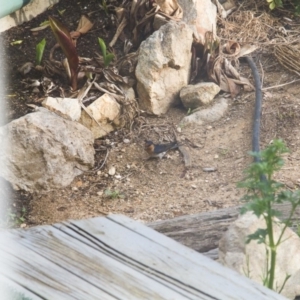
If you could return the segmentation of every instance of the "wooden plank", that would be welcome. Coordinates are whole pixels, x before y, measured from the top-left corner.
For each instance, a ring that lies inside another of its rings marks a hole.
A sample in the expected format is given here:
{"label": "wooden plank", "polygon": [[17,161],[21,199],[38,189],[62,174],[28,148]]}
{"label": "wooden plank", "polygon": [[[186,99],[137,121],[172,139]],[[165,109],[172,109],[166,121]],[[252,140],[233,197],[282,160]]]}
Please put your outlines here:
{"label": "wooden plank", "polygon": [[[31,250],[24,246],[22,241],[26,240],[19,233],[23,231],[15,231],[17,230],[5,233],[6,244],[0,243],[0,256],[1,266],[0,273],[18,285],[22,286],[43,299],[100,299],[98,298],[110,300],[115,298],[111,296],[78,277],[75,273],[74,275],[64,268],[59,267],[54,261],[54,263],[36,252],[35,244],[33,245],[34,251]],[[3,237],[3,233],[1,233],[1,241]]]}
{"label": "wooden plank", "polygon": [[[178,292],[171,289],[165,285],[126,265],[121,262],[114,259],[97,249],[93,248],[79,240],[72,237],[53,227],[47,226],[43,226],[43,230],[33,228],[27,231],[18,231],[19,243],[24,246],[33,251],[37,251],[40,255],[55,263],[62,268],[82,278],[84,276],[85,280],[98,288],[102,287],[109,294],[118,299],[198,299],[191,297],[187,297]],[[104,299],[99,296],[97,299]]]}
{"label": "wooden plank", "polygon": [[224,267],[219,264],[204,257],[198,253],[168,238],[166,238],[157,232],[134,221],[124,216],[113,215],[106,218],[98,218],[71,222],[70,227],[74,226],[74,230],[80,229],[87,234],[94,236],[95,241],[98,241],[116,250],[121,250],[121,254],[148,267],[152,270],[166,275],[202,293],[218,299],[284,299],[283,297],[273,292],[268,290],[246,278],[244,278],[235,272]]}
{"label": "wooden plank", "polygon": [[[230,225],[232,223],[237,219],[241,206],[227,208],[193,215],[183,216],[171,219],[153,222],[146,225],[186,246],[202,253],[218,248],[219,241]],[[287,218],[291,207],[289,203],[274,205],[282,214],[280,218],[283,220]],[[292,222],[298,225],[300,218],[300,208],[297,208],[293,217]]]}
{"label": "wooden plank", "polygon": [[[11,289],[20,293],[27,296],[28,297],[32,300],[39,300],[44,299],[39,296],[20,285],[13,281],[3,275],[0,274],[0,294],[3,300],[4,299],[11,299],[10,295],[8,294],[7,293],[7,289],[11,288]],[[3,265],[1,265],[1,268],[3,272]],[[5,287],[5,290],[2,289]]]}
{"label": "wooden plank", "polygon": [[[114,249],[112,246],[102,242],[97,239],[89,233],[82,230],[75,225],[71,223],[66,222],[64,225],[60,224],[53,225],[53,226],[76,239],[102,252],[116,260],[120,261],[122,264],[130,266],[130,268],[137,270],[145,275],[150,278],[161,283],[169,288],[178,292],[184,296],[188,298],[195,299],[213,299],[208,295],[206,295],[188,286],[161,272],[157,272],[156,270],[151,267],[154,264],[156,264],[156,260],[160,260],[160,257],[154,257],[154,259],[150,261],[150,265],[146,265],[137,260],[127,256],[123,254],[122,250],[118,249]],[[97,234],[101,235],[105,234],[105,231],[97,230]],[[137,236],[135,247],[139,247],[138,240],[140,236]],[[180,272],[180,269],[172,271]],[[91,220],[87,220],[88,222]]]}

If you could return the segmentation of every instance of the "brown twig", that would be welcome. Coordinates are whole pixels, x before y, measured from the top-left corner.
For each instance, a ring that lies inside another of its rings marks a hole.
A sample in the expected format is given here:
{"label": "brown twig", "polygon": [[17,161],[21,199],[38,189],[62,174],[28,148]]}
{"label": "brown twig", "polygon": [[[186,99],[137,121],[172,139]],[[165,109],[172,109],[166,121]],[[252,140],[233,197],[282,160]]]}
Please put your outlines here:
{"label": "brown twig", "polygon": [[[273,86],[264,88],[262,88],[262,91],[264,91],[276,88],[282,87],[296,82],[300,81],[300,79],[295,79],[297,80],[294,80],[290,82],[285,83]],[[299,75],[300,77],[300,74]]]}
{"label": "brown twig", "polygon": [[113,47],[121,33],[122,33],[124,29],[128,23],[127,19],[125,18],[127,17],[123,17],[123,18],[117,29],[115,34],[113,38],[109,44],[110,47]]}

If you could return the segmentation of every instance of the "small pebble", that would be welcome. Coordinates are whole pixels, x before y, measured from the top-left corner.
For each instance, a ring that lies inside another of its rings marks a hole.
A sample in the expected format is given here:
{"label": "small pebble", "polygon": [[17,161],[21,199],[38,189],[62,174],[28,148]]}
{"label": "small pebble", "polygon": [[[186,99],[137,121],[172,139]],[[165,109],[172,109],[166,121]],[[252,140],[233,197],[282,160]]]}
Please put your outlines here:
{"label": "small pebble", "polygon": [[82,180],[81,182],[80,180],[76,182],[76,187],[78,187],[78,188],[82,186],[83,185]]}
{"label": "small pebble", "polygon": [[219,157],[219,155],[217,154],[213,157],[216,159],[220,158]]}
{"label": "small pebble", "polygon": [[121,179],[123,177],[119,174],[118,174],[116,175],[115,176],[116,179]]}
{"label": "small pebble", "polygon": [[130,142],[130,140],[129,139],[125,139],[122,141],[126,144],[129,144]]}
{"label": "small pebble", "polygon": [[28,225],[26,223],[22,223],[20,226],[20,228],[24,228]]}
{"label": "small pebble", "polygon": [[108,172],[109,175],[111,176],[115,175],[116,171],[116,168],[115,167],[111,167]]}
{"label": "small pebble", "polygon": [[191,185],[192,188],[195,189],[198,187],[195,185]]}

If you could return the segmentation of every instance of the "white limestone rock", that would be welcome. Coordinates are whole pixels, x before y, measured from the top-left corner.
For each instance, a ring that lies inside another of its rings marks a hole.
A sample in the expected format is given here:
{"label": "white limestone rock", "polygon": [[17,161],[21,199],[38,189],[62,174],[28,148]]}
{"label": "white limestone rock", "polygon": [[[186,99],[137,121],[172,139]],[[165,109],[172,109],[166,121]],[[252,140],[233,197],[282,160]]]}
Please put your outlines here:
{"label": "white limestone rock", "polygon": [[178,0],[179,5],[183,8],[183,17],[182,21],[186,22],[192,29],[196,38],[203,42],[204,42],[205,33],[208,31],[212,31],[215,35],[216,33],[217,9],[215,5],[211,0],[203,0],[199,1],[193,0],[194,1],[186,0]]}
{"label": "white limestone rock", "polygon": [[93,137],[91,132],[79,123],[67,120],[44,108],[40,108],[37,112],[31,113],[19,118],[0,128],[0,138],[2,145],[0,148],[0,177],[4,178],[12,184],[15,189],[21,189],[32,192],[36,191],[57,189],[68,186],[76,176],[93,167],[94,163],[94,158]]}
{"label": "white limestone rock", "polygon": [[77,121],[80,119],[81,113],[81,107],[77,99],[71,98],[66,98],[52,97],[48,96],[42,103],[43,106],[49,110],[54,112],[63,117],[65,117],[73,121]]}
{"label": "white limestone rock", "polygon": [[[120,117],[121,108],[117,101],[112,96],[108,94],[104,94],[87,107],[87,111],[91,114],[89,115],[83,110],[81,116],[80,120],[79,122],[91,130],[95,139],[105,136],[109,133],[117,128],[120,124],[119,115]],[[89,116],[92,115],[94,119]],[[99,124],[94,121],[96,120]]]}
{"label": "white limestone rock", "polygon": [[[228,267],[237,271],[243,275],[249,274],[249,278],[261,284],[264,276],[264,270],[266,267],[266,249],[264,244],[258,244],[257,241],[252,241],[248,244],[245,243],[247,236],[254,233],[258,229],[266,229],[264,218],[259,219],[253,214],[249,212],[240,217],[230,226],[228,230],[221,239],[219,245],[219,262]],[[275,274],[275,287],[280,288],[284,281],[287,274],[291,275],[286,284],[281,294],[290,299],[294,299],[296,295],[300,295],[300,239],[297,234],[293,232],[290,228],[287,228],[283,236],[283,243],[278,247],[277,254]],[[279,236],[284,225],[274,222],[273,230],[275,241],[278,240]]]}
{"label": "white limestone rock", "polygon": [[161,27],[145,40],[141,43],[139,52],[138,63],[136,68],[137,86],[137,90],[140,108],[150,113],[157,115],[165,114],[171,106],[178,101],[179,92],[182,87],[187,85],[189,80],[191,59],[191,48],[193,39],[192,35],[193,33],[189,26],[182,22],[177,22],[171,21]]}
{"label": "white limestone rock", "polygon": [[193,109],[206,105],[210,104],[218,93],[220,92],[220,87],[216,84],[212,82],[204,82],[193,85],[186,85],[188,86],[182,88],[180,92],[180,97],[183,104],[187,109]]}
{"label": "white limestone rock", "polygon": [[198,109],[190,115],[186,116],[181,120],[180,124],[184,125],[187,124],[192,123],[200,125],[203,125],[211,123],[219,120],[224,116],[228,109],[228,100],[225,98],[217,98],[212,105],[212,106],[202,109]]}

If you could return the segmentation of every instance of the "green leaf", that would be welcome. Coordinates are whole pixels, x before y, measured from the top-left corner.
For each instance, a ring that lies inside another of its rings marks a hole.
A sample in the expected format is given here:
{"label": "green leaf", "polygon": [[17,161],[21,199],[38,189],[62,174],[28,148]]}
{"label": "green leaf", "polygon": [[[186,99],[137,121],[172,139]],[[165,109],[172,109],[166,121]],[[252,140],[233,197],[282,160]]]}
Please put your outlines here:
{"label": "green leaf", "polygon": [[18,41],[14,41],[10,43],[13,47],[13,45],[18,45],[22,43],[24,41],[22,40],[16,40]]}
{"label": "green leaf", "polygon": [[61,47],[68,61],[71,73],[71,80],[72,88],[73,90],[77,90],[77,76],[78,72],[79,58],[76,49],[69,32],[67,28],[58,20],[53,17],[49,17],[50,25],[53,33],[57,41]]}
{"label": "green leaf", "polygon": [[107,52],[106,51],[106,45],[103,39],[99,38],[98,37],[98,42],[101,49],[102,54],[104,58],[104,60],[105,60]]}
{"label": "green leaf", "polygon": [[114,54],[110,53],[109,54],[108,53],[104,59],[104,62],[106,68],[114,58]]}
{"label": "green leaf", "polygon": [[40,26],[50,25],[50,24],[49,20],[47,20],[41,23],[40,23],[39,27]]}
{"label": "green leaf", "polygon": [[268,234],[268,233],[267,229],[263,229],[259,228],[261,229],[257,229],[255,233],[248,235],[247,238],[246,242],[247,244],[251,242],[253,240],[257,240],[258,242],[258,244],[265,243],[266,241],[266,237]]}
{"label": "green leaf", "polygon": [[107,67],[114,58],[114,54],[112,53],[107,53],[107,50],[106,45],[103,39],[99,38],[98,37],[98,41],[104,60],[104,66]]}
{"label": "green leaf", "polygon": [[36,45],[36,65],[40,65],[43,55],[46,44],[46,42],[45,37],[43,40]]}
{"label": "green leaf", "polygon": [[108,16],[108,9],[106,0],[102,0],[102,5],[99,6],[104,10],[104,11],[107,16]]}
{"label": "green leaf", "polygon": [[62,16],[66,10],[67,9],[62,9],[64,10],[58,10],[58,13]]}

